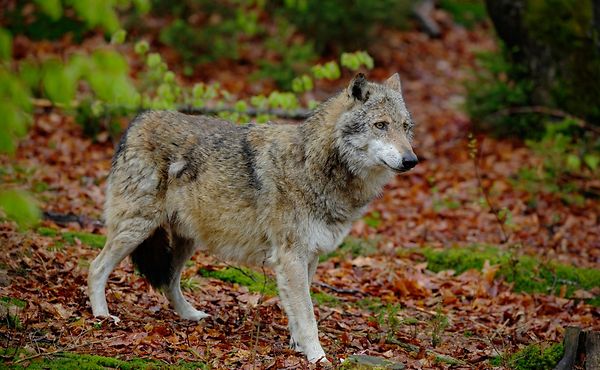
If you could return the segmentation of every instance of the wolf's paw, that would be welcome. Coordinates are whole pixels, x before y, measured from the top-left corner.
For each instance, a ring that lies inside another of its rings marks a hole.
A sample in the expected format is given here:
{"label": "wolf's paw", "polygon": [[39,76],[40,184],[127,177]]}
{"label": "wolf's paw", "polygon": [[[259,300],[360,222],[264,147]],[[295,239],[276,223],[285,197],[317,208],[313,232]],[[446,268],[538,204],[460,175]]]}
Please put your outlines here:
{"label": "wolf's paw", "polygon": [[183,319],[194,321],[199,321],[210,316],[210,315],[202,311],[198,310],[195,310],[187,312],[179,313],[179,316]]}
{"label": "wolf's paw", "polygon": [[325,355],[322,356],[317,358],[311,359],[309,357],[309,362],[316,364],[317,364],[322,368],[327,368],[325,369],[332,368],[333,364],[327,359]]}
{"label": "wolf's paw", "polygon": [[101,323],[105,321],[111,321],[116,325],[118,325],[121,321],[119,318],[119,317],[105,313],[107,314],[101,314],[93,315],[97,318],[101,320]]}

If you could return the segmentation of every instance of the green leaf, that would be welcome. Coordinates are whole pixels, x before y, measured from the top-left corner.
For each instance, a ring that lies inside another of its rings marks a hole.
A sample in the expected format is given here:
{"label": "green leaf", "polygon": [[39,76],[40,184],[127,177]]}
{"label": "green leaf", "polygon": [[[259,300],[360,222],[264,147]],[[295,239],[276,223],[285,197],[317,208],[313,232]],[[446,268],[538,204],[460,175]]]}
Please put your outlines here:
{"label": "green leaf", "polygon": [[56,21],[62,17],[63,12],[63,8],[60,0],[35,0],[35,3],[39,6],[41,11],[47,15],[54,21]]}
{"label": "green leaf", "polygon": [[10,32],[2,28],[0,28],[0,60],[7,60],[11,58],[12,56],[12,36]]}
{"label": "green leaf", "polygon": [[25,192],[17,190],[5,190],[0,192],[0,207],[9,218],[17,222],[20,227],[31,227],[37,223],[40,217],[40,212],[32,198]]}
{"label": "green leaf", "polygon": [[15,152],[16,148],[16,141],[14,137],[7,130],[4,130],[0,131],[0,153],[7,153],[11,154]]}
{"label": "green leaf", "polygon": [[30,122],[27,115],[17,106],[6,101],[0,101],[0,117],[2,117],[6,133],[10,135],[20,137],[25,135]]}
{"label": "green leaf", "polygon": [[68,104],[74,99],[77,86],[78,77],[73,68],[67,68],[60,64],[59,60],[50,60],[45,63],[43,70],[44,70],[42,79],[44,90],[50,100],[57,103]]}
{"label": "green leaf", "polygon": [[600,162],[600,156],[595,154],[586,154],[588,155],[584,155],[583,160],[588,167],[592,170],[594,171],[599,168]]}
{"label": "green leaf", "polygon": [[26,86],[17,77],[12,74],[12,72],[0,66],[0,98],[10,102],[16,105],[25,111],[30,111],[31,109],[30,93]]}
{"label": "green leaf", "polygon": [[34,61],[25,60],[19,63],[19,76],[22,81],[29,87],[36,90],[39,86],[41,80],[42,74],[41,68]]}
{"label": "green leaf", "polygon": [[175,82],[175,76],[174,72],[170,71],[168,71],[164,74],[163,81],[170,84]]}
{"label": "green leaf", "polygon": [[580,170],[581,166],[581,161],[579,157],[578,156],[573,154],[569,154],[566,158],[566,165],[569,170],[575,172]]}
{"label": "green leaf", "polygon": [[366,52],[362,51],[358,51],[353,53],[342,53],[340,58],[340,62],[342,66],[354,71],[359,69],[361,66],[365,66],[368,69],[372,69],[374,66],[374,62],[371,56]]}
{"label": "green leaf", "polygon": [[149,45],[147,41],[143,40],[137,42],[134,47],[134,50],[136,54],[143,55],[147,53],[149,49]]}
{"label": "green leaf", "polygon": [[152,53],[148,55],[146,63],[147,63],[148,67],[153,68],[154,68],[160,65],[162,61],[162,60],[159,54],[157,53]]}
{"label": "green leaf", "polygon": [[243,113],[247,111],[248,107],[246,102],[242,100],[236,102],[234,106],[235,111],[241,113]]}
{"label": "green leaf", "polygon": [[[106,73],[113,74],[122,74],[128,72],[128,65],[126,61],[122,55],[113,50],[103,50],[94,52],[92,57],[96,68]],[[92,71],[95,73],[98,71]]]}
{"label": "green leaf", "polygon": [[133,3],[136,9],[139,13],[144,14],[149,12],[151,8],[151,5],[150,0],[133,0]]}
{"label": "green leaf", "polygon": [[127,33],[125,30],[121,29],[112,34],[111,43],[114,44],[123,44],[126,38],[127,34]]}

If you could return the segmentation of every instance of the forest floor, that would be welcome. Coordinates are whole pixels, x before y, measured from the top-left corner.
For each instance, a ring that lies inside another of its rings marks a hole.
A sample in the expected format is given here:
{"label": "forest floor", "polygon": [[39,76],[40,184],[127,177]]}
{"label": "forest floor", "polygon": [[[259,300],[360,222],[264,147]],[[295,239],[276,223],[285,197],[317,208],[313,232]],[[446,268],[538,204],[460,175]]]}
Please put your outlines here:
{"label": "forest floor", "polygon": [[[521,142],[495,139],[477,134],[477,161],[472,160],[471,121],[460,108],[466,97],[463,84],[475,62],[474,52],[495,48],[489,30],[451,27],[437,40],[418,32],[388,32],[373,52],[379,65],[369,74],[372,80],[382,80],[397,70],[402,78],[406,103],[416,122],[415,150],[421,161],[414,170],[396,177],[362,220],[354,225],[351,236],[337,252],[322,258],[312,288],[323,347],[334,362],[358,354],[378,356],[413,369],[508,367],[519,350],[530,344],[560,343],[565,326],[600,329],[600,253],[599,200],[587,199],[577,205],[564,202],[559,195],[528,189],[520,184],[518,174],[523,167],[540,168],[541,161]],[[162,294],[153,290],[144,278],[135,273],[127,260],[110,277],[107,294],[110,310],[122,320],[119,324],[93,318],[86,293],[87,267],[103,245],[105,230],[99,222],[114,142],[88,139],[72,117],[51,109],[36,113],[34,127],[20,145],[16,158],[0,157],[2,181],[33,191],[44,211],[80,215],[80,222],[59,225],[47,220],[37,229],[21,233],[12,222],[0,222],[0,295],[6,323],[0,326],[0,337],[6,361],[15,366],[35,365],[42,354],[79,353],[123,359],[153,359],[147,366],[174,364],[191,367],[234,368],[307,368],[307,362],[288,348],[287,321],[273,287],[271,272],[252,271],[239,269],[198,252],[184,272],[183,290],[192,303],[212,316],[198,323],[179,320]],[[137,366],[131,364],[95,359],[102,366],[118,367]],[[234,68],[229,75],[219,74],[219,78],[239,79]]]}

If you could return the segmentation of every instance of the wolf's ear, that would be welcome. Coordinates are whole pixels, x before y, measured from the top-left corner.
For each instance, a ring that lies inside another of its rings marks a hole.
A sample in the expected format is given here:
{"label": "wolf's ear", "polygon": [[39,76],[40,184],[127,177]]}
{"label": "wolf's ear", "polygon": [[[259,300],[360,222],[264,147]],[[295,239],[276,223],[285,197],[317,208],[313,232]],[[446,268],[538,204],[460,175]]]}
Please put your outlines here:
{"label": "wolf's ear", "polygon": [[363,73],[359,73],[350,81],[348,88],[348,95],[364,103],[369,97],[368,84],[365,76]]}
{"label": "wolf's ear", "polygon": [[385,86],[396,91],[401,92],[401,83],[400,78],[398,73],[395,73],[387,79],[384,83],[384,87]]}

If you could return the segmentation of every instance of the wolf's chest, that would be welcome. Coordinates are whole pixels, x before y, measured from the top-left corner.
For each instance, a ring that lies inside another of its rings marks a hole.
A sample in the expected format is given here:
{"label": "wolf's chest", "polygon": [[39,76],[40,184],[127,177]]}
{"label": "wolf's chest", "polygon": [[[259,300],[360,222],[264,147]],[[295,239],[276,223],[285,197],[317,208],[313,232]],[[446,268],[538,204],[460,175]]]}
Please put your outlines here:
{"label": "wolf's chest", "polygon": [[310,250],[318,254],[328,253],[335,250],[349,232],[352,224],[351,221],[340,223],[331,224],[319,220],[309,219],[301,230],[302,237]]}

